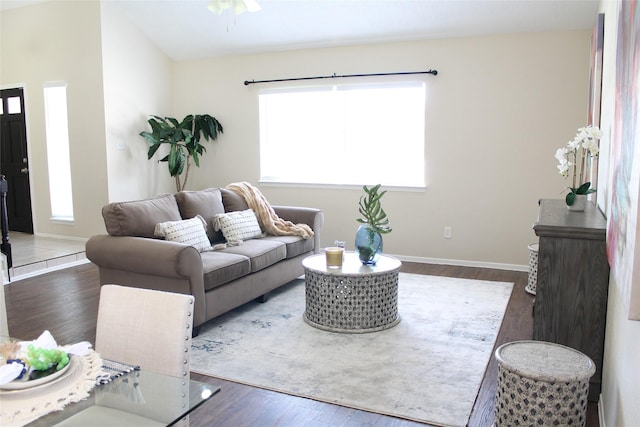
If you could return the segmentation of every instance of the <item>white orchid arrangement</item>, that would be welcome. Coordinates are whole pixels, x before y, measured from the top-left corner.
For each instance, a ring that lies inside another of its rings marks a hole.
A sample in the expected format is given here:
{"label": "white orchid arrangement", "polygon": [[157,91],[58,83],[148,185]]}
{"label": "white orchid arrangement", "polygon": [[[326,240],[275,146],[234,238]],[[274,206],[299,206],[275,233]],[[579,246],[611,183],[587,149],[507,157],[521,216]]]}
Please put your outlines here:
{"label": "white orchid arrangement", "polygon": [[576,136],[563,147],[557,150],[555,156],[558,161],[558,169],[560,174],[566,178],[571,174],[572,176],[572,186],[566,189],[570,191],[566,196],[566,204],[569,206],[573,205],[577,195],[586,195],[596,192],[596,189],[591,188],[591,182],[586,180],[587,170],[592,158],[597,158],[599,153],[599,140],[602,136],[602,132],[598,127],[592,126],[579,128]]}

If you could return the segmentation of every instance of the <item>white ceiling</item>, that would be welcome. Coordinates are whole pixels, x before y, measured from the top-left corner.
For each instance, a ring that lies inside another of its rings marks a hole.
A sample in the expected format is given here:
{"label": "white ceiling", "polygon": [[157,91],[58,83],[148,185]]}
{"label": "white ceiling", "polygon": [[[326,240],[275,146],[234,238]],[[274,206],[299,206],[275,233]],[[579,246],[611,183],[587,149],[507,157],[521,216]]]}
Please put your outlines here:
{"label": "white ceiling", "polygon": [[[483,35],[502,33],[589,29],[593,27],[598,9],[598,0],[258,0],[263,10],[235,16],[226,12],[220,16],[207,10],[208,0],[106,0],[111,2],[171,58],[175,60],[201,59],[219,56],[305,48],[437,38]],[[26,0],[16,1],[2,0],[2,8],[44,0]]]}

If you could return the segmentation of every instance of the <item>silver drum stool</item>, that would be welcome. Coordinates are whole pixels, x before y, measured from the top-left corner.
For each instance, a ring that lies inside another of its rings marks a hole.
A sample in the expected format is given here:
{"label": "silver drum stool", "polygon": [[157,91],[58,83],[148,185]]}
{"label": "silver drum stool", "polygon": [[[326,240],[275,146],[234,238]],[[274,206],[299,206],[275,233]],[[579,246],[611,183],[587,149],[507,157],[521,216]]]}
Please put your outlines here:
{"label": "silver drum stool", "polygon": [[539,243],[535,243],[528,246],[529,254],[529,264],[528,279],[528,283],[525,288],[526,292],[533,295],[536,295],[537,280],[538,262]]}
{"label": "silver drum stool", "polygon": [[495,352],[498,368],[495,426],[584,426],[586,421],[589,381],[590,377],[595,373],[595,364],[589,357],[574,349],[557,344],[540,341],[517,341],[502,345]]}

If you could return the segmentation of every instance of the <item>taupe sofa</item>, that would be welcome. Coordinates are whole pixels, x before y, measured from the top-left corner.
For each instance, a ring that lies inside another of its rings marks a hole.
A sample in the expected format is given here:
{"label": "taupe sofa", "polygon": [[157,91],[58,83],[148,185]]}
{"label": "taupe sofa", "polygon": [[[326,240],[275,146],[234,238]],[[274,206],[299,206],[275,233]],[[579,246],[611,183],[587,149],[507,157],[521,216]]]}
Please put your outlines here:
{"label": "taupe sofa", "polygon": [[244,240],[241,245],[227,247],[219,250],[200,252],[192,246],[156,238],[153,233],[157,223],[187,219],[199,215],[205,220],[207,237],[212,244],[224,242],[224,236],[212,227],[212,219],[216,214],[247,210],[249,206],[241,196],[222,187],[198,191],[183,191],[173,195],[167,194],[146,200],[112,203],[103,208],[102,213],[108,235],[92,236],[86,244],[86,257],[98,266],[101,284],[115,284],[189,294],[195,296],[194,331],[196,335],[203,323],[219,315],[250,301],[264,297],[272,290],[287,283],[303,274],[302,259],[319,251],[319,233],[323,223],[323,211],[314,208],[273,206],[277,215],[284,220],[309,225],[314,232],[314,237],[307,239],[297,236],[266,236]]}

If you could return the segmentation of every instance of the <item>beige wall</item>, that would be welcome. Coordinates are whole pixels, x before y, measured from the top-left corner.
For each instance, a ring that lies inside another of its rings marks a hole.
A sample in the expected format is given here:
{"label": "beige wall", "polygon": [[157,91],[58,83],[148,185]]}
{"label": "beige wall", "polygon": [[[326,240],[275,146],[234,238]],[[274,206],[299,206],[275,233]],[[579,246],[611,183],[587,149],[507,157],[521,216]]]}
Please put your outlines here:
{"label": "beige wall", "polygon": [[[531,230],[540,197],[558,197],[566,184],[556,172],[553,154],[585,122],[590,38],[589,31],[511,35],[334,48],[241,56],[191,62],[172,63],[108,3],[86,2],[54,2],[3,12],[3,21],[2,86],[25,81],[38,89],[38,97],[28,90],[30,155],[38,170],[34,177],[34,211],[37,233],[87,237],[104,230],[99,208],[108,201],[136,199],[175,189],[163,165],[146,160],[146,146],[137,133],[146,128],[147,114],[182,116],[191,113],[209,113],[220,119],[226,131],[215,143],[209,143],[201,168],[195,171],[188,186],[193,189],[224,185],[241,179],[257,184],[259,179],[257,94],[261,86],[243,86],[243,80],[329,74],[438,69],[438,77],[426,76],[429,94],[426,135],[428,188],[423,192],[389,192],[383,201],[395,230],[385,237],[385,251],[408,259],[525,269],[528,255],[526,246],[535,239]],[[85,82],[75,113],[70,118],[76,225],[62,229],[48,221],[48,186],[40,85],[49,79],[68,80],[73,87]],[[359,189],[265,187],[261,188],[273,203],[316,206],[325,210],[326,224],[322,239],[325,245],[336,239],[352,241],[355,232]],[[26,62],[34,60],[23,43],[6,42],[9,31],[16,31],[34,44],[60,37],[50,64],[42,59],[37,74]],[[442,228],[452,226],[453,238],[445,241]],[[56,74],[58,62],[67,66]],[[313,155],[308,152],[309,165],[313,167]],[[49,16],[45,24],[37,17]]]}
{"label": "beige wall", "polygon": [[[612,274],[610,282],[603,373],[603,383],[601,399],[601,417],[604,422],[602,427],[630,427],[638,425],[640,418],[640,406],[637,401],[640,394],[640,369],[638,369],[640,358],[640,321],[628,320],[628,308],[622,288],[614,279]],[[603,145],[607,145],[612,134],[615,114],[616,54],[618,9],[620,1],[601,1],[600,11],[605,14],[605,33],[602,108],[602,127],[605,137]],[[640,250],[640,235],[636,235],[635,249]],[[610,181],[610,177],[602,177],[602,180]],[[607,202],[612,195],[607,191]],[[609,166],[600,170],[609,171]]]}
{"label": "beige wall", "polygon": [[[24,86],[25,92],[34,228],[36,233],[44,235],[72,236],[82,238],[104,228],[101,218],[96,214],[107,199],[107,184],[104,127],[104,102],[102,86],[102,71],[100,21],[100,8],[98,2],[48,2],[37,5],[5,11],[0,14],[1,23],[0,68],[0,88]],[[54,224],[50,220],[51,215],[44,118],[43,87],[44,83],[67,81],[67,89],[72,185],[75,220],[73,225]]]}
{"label": "beige wall", "polygon": [[[209,146],[201,168],[191,177],[190,188],[225,185],[231,181],[245,180],[257,184],[259,179],[259,140],[257,97],[261,85],[243,86],[243,80],[320,75],[438,69],[438,76],[426,76],[428,96],[426,141],[428,188],[423,192],[389,192],[383,203],[395,230],[385,237],[385,252],[416,260],[447,260],[469,264],[523,267],[528,263],[527,245],[536,239],[531,227],[537,216],[538,198],[560,198],[566,183],[557,172],[554,151],[575,135],[576,129],[586,123],[586,114],[590,42],[590,31],[572,32],[524,34],[306,50],[176,63],[173,84],[176,115],[207,112],[217,117],[226,128],[223,137]],[[338,238],[352,245],[356,227],[358,189],[307,188],[262,186],[262,190],[272,203],[316,206],[326,211],[321,243],[328,245]],[[300,143],[310,168],[314,166],[312,150]],[[445,226],[452,226],[453,238],[445,241],[442,234]]]}
{"label": "beige wall", "polygon": [[108,172],[109,201],[134,200],[165,192],[175,192],[175,185],[168,175],[166,164],[147,160],[148,143],[138,134],[144,130],[150,130],[147,120],[151,114],[163,116],[171,115],[171,73],[172,61],[135,26],[119,12],[112,2],[102,2],[102,46],[104,79],[106,140],[106,149]]}
{"label": "beige wall", "polygon": [[[34,227],[35,234],[85,238],[105,231],[99,209],[109,201],[132,200],[174,190],[173,181],[166,175],[166,165],[146,160],[147,144],[138,134],[149,127],[146,122],[149,114],[171,115],[171,61],[134,26],[109,2],[56,1],[2,12],[2,38],[0,84],[2,88],[24,86],[27,109],[27,127],[31,175]],[[66,81],[68,85],[69,126],[75,221],[73,225],[60,225],[50,221],[49,185],[47,165],[42,85],[52,81]]]}
{"label": "beige wall", "polygon": [[[324,49],[243,56],[174,64],[111,7],[93,2],[65,2],[59,1],[2,12],[0,34],[0,84],[2,88],[23,86],[26,91],[35,228],[37,233],[85,237],[104,231],[99,208],[109,200],[135,199],[174,189],[163,166],[146,160],[146,148],[137,133],[144,128],[147,114],[182,116],[203,111],[219,118],[226,131],[216,143],[210,143],[201,168],[193,175],[190,188],[218,187],[239,179],[258,183],[258,128],[256,96],[260,86],[243,86],[244,80],[342,73],[439,69],[438,77],[426,76],[430,96],[427,114],[428,189],[424,192],[390,192],[384,201],[395,230],[385,238],[385,251],[418,260],[450,260],[465,264],[520,266],[527,264],[526,245],[535,239],[531,230],[540,197],[557,198],[566,184],[556,172],[553,154],[586,120],[590,32],[524,34]],[[610,286],[601,415],[607,427],[633,426],[640,417],[640,375],[636,365],[640,347],[640,322],[627,321],[626,308],[615,281]],[[76,221],[72,227],[50,223],[42,85],[51,81],[68,81],[73,186]],[[324,245],[341,238],[351,244],[356,226],[358,189],[261,187],[272,203],[317,206],[326,211]],[[613,119],[617,1],[601,1],[601,10],[606,13],[605,78],[603,92],[603,127],[606,135]],[[444,240],[441,234],[445,224],[453,227],[453,240]]]}

